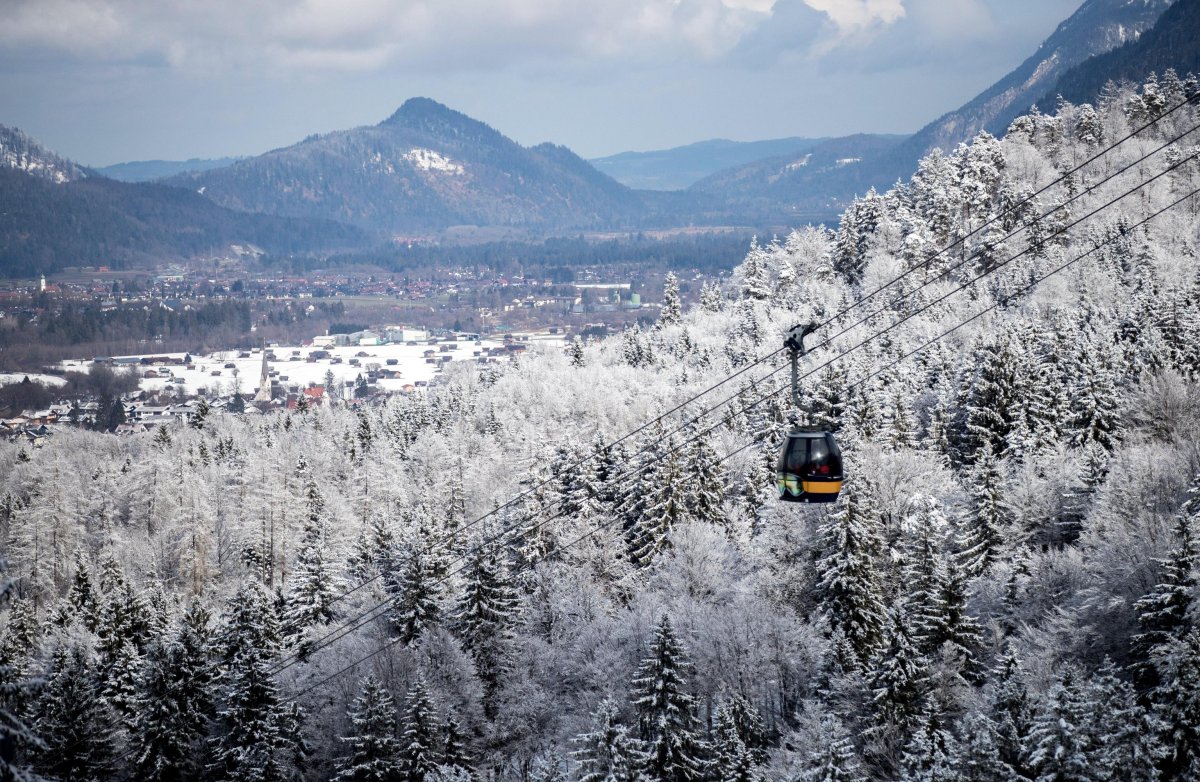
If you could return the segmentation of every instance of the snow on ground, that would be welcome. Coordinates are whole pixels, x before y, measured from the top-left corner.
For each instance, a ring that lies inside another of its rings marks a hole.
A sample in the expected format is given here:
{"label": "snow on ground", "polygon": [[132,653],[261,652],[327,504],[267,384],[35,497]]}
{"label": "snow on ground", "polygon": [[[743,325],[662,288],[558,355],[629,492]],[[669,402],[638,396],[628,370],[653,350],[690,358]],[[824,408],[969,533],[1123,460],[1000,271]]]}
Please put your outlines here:
{"label": "snow on ground", "polygon": [[[503,348],[505,343],[499,339],[485,339],[479,342],[442,340],[432,345],[425,339],[414,345],[404,344],[328,347],[277,346],[266,349],[277,357],[269,363],[269,370],[278,373],[274,378],[284,387],[302,389],[314,384],[324,385],[326,371],[332,371],[336,382],[353,383],[360,373],[366,378],[368,370],[376,367],[398,371],[398,378],[380,378],[374,386],[387,391],[400,391],[405,385],[434,379],[439,373],[439,364],[427,363],[425,352],[432,350],[434,359],[450,356],[453,363],[472,362],[485,356],[485,348]],[[182,366],[161,366],[135,365],[140,376],[150,369],[165,376],[158,378],[141,378],[141,390],[157,392],[171,385],[189,394],[231,395],[236,388],[245,396],[252,396],[258,388],[262,365],[262,349],[256,348],[248,351],[228,350],[206,355],[192,354],[192,370]],[[527,334],[513,336],[531,352],[562,348],[565,340],[559,335]],[[63,362],[61,367],[66,370],[87,371],[92,363],[90,359]],[[326,350],[330,357],[310,362],[306,360],[310,352]],[[183,358],[185,353],[150,353],[137,356],[167,356]],[[495,357],[501,362],[509,361],[507,354]],[[442,346],[451,347],[443,353]],[[388,365],[389,358],[397,363]]]}
{"label": "snow on ground", "polygon": [[27,377],[33,382],[39,383],[43,385],[58,387],[66,384],[66,379],[58,376],[32,373],[0,373],[0,385],[22,382]]}

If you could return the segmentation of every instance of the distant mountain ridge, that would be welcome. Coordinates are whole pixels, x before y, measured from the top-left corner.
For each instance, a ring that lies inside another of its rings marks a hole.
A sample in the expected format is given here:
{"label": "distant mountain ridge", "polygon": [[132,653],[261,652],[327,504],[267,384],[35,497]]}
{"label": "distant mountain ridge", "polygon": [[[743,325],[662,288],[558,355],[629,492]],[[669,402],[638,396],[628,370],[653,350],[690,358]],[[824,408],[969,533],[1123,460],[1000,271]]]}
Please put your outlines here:
{"label": "distant mountain ridge", "polygon": [[28,277],[40,273],[52,273],[66,266],[106,265],[115,268],[150,266],[160,262],[225,253],[232,244],[255,245],[271,253],[284,255],[364,248],[379,239],[365,230],[326,220],[298,220],[232,211],[216,205],[193,191],[151,183],[125,183],[92,174],[88,169],[50,151],[24,133],[0,125],[0,277]]}
{"label": "distant mountain ridge", "polygon": [[[777,214],[810,218],[840,211],[855,195],[863,195],[870,188],[884,189],[914,174],[918,161],[936,147],[948,152],[985,130],[1002,136],[1013,119],[1024,113],[1072,67],[1133,40],[1152,27],[1171,5],[1170,0],[1087,0],[1069,18],[1060,24],[1031,57],[959,109],[946,113],[911,136],[897,141],[889,137],[857,136],[831,140],[825,164],[791,168],[787,159],[762,160],[709,177],[688,190],[750,207],[770,208],[773,203]],[[851,166],[829,166],[829,159],[860,158]],[[850,152],[847,140],[863,142],[862,151]]]}
{"label": "distant mountain ridge", "polygon": [[126,182],[146,182],[186,173],[210,170],[227,166],[245,158],[242,157],[222,157],[224,158],[206,159],[194,158],[183,161],[151,160],[125,162],[91,169],[98,174],[116,180]]}
{"label": "distant mountain ridge", "polygon": [[639,152],[630,151],[588,160],[596,168],[630,188],[656,190],[682,190],[719,171],[768,158],[805,153],[827,138],[792,137],[788,138],[746,142],[714,139],[668,149]]}
{"label": "distant mountain ridge", "polygon": [[863,162],[884,155],[909,138],[903,135],[857,134],[823,141],[805,151],[761,160],[713,174],[692,186],[690,192],[724,200],[732,210],[751,213],[773,221],[834,221],[855,192],[864,192],[872,183],[872,170]]}
{"label": "distant mountain ridge", "polygon": [[0,125],[0,169],[11,169],[23,172],[33,177],[58,184],[62,184],[86,178],[90,174],[85,168],[48,150],[31,137],[16,128]]}
{"label": "distant mountain ridge", "polygon": [[963,106],[931,122],[894,150],[887,159],[874,164],[878,171],[874,181],[877,186],[888,186],[898,179],[912,174],[918,161],[936,147],[948,152],[985,130],[1001,137],[1014,119],[1024,113],[1071,68],[1096,55],[1108,52],[1138,37],[1152,26],[1171,4],[1171,0],[1087,0],[1043,42],[1035,53],[1004,77]]}
{"label": "distant mountain ridge", "polygon": [[1175,0],[1154,25],[1136,40],[1087,60],[1068,70],[1037,103],[1042,112],[1052,111],[1059,96],[1074,103],[1094,102],[1108,81],[1142,83],[1152,72],[1162,76],[1167,70],[1174,69],[1180,77],[1200,73],[1200,0]]}
{"label": "distant mountain ridge", "polygon": [[224,207],[290,217],[324,217],[392,233],[440,231],[455,226],[505,226],[539,230],[598,229],[625,226],[645,218],[646,202],[633,191],[600,172],[566,148],[549,144],[525,148],[485,124],[427,98],[412,98],[380,124],[324,134],[220,169],[172,177],[167,182],[192,189]]}

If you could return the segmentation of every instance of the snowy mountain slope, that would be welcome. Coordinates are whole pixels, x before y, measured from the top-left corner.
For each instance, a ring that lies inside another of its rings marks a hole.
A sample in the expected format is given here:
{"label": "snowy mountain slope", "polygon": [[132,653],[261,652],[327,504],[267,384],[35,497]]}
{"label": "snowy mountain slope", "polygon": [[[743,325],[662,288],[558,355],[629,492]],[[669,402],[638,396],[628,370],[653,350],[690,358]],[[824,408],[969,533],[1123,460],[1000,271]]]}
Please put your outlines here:
{"label": "snowy mountain slope", "polygon": [[1076,103],[1093,102],[1100,96],[1107,81],[1128,81],[1139,83],[1147,79],[1152,72],[1161,75],[1172,69],[1180,75],[1200,72],[1200,41],[1195,33],[1200,27],[1200,0],[1175,0],[1174,4],[1162,14],[1154,26],[1136,39],[1106,53],[1094,56],[1066,72],[1037,104],[1045,110],[1052,110],[1059,96]]}
{"label": "snowy mountain slope", "polygon": [[[707,288],[700,308],[679,313],[669,292],[660,323],[570,351],[528,355],[506,370],[455,363],[427,396],[397,397],[375,406],[207,420],[131,438],[66,431],[35,452],[0,443],[3,533],[20,598],[7,612],[6,659],[51,683],[29,710],[52,746],[17,758],[51,774],[66,742],[65,713],[77,732],[145,750],[114,761],[128,777],[160,758],[200,767],[216,757],[233,777],[264,759],[293,769],[306,738],[305,774],[316,778],[438,755],[426,778],[464,779],[468,769],[502,780],[587,779],[615,768],[635,779],[686,780],[701,765],[716,779],[1113,778],[1188,780],[1200,766],[1193,716],[1200,663],[1194,527],[1200,523],[1200,206],[1195,198],[1168,206],[1200,186],[1194,138],[1137,162],[1173,134],[1200,122],[1195,105],[1061,182],[1059,178],[1146,111],[1146,96],[1126,89],[1090,113],[1080,106],[1018,122],[1014,134],[925,159],[911,182],[853,204],[836,232],[812,227],[750,250],[725,291]],[[830,343],[805,359],[801,417],[838,432],[849,480],[837,505],[786,507],[774,500],[774,451],[789,422],[785,363],[775,353],[788,326],[816,318]],[[179,727],[159,742],[165,674],[181,695],[171,700]],[[741,376],[657,425],[653,419],[742,368]],[[375,606],[378,615],[325,649],[319,640]],[[114,750],[78,756],[85,775],[113,757]],[[730,405],[691,424],[686,418],[729,395]],[[81,694],[65,685],[90,676],[108,684]],[[862,298],[906,271],[911,273],[867,303]],[[75,702],[104,705],[75,717]],[[168,655],[154,641],[175,639]]]}
{"label": "snowy mountain slope", "polygon": [[18,129],[0,125],[0,168],[14,169],[57,184],[80,180],[88,176],[87,171],[78,165],[47,150],[35,140]]}
{"label": "snowy mountain slope", "polygon": [[1004,133],[1012,119],[1024,113],[1071,68],[1096,55],[1107,52],[1137,39],[1141,33],[1150,28],[1171,4],[1171,0],[1087,0],[1042,43],[1036,52],[1010,73],[962,107],[939,118],[917,133],[896,152],[916,159],[935,148],[949,150],[985,130],[997,136]]}

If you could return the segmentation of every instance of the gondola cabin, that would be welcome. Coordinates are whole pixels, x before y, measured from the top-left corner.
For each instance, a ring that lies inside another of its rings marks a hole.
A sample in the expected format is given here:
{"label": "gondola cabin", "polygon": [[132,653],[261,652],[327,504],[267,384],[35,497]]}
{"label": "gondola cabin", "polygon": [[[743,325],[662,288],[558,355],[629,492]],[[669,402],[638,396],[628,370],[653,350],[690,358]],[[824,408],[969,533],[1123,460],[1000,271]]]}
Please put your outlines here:
{"label": "gondola cabin", "polygon": [[788,434],[782,448],[776,470],[776,480],[780,499],[789,502],[822,503],[835,501],[839,495],[844,477],[841,453],[834,437],[830,432],[816,431],[797,431]]}

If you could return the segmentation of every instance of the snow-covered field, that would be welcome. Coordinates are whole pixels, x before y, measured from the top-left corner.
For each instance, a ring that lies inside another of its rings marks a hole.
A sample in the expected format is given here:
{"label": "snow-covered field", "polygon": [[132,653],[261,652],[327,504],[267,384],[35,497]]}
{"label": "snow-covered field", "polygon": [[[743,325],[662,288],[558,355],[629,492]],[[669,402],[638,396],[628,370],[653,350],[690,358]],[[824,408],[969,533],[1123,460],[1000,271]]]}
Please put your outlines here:
{"label": "snow-covered field", "polygon": [[57,387],[65,385],[67,381],[63,378],[58,376],[32,373],[0,373],[0,385],[22,382],[27,376],[32,382],[36,382],[46,386]]}
{"label": "snow-covered field", "polygon": [[[487,348],[503,348],[505,343],[497,338],[478,341],[439,341],[436,345],[420,340],[416,345],[394,344],[370,346],[315,347],[279,346],[266,349],[277,358],[269,362],[270,371],[279,373],[273,378],[286,388],[302,389],[313,384],[323,385],[327,371],[332,371],[335,381],[352,384],[361,373],[365,377],[369,369],[377,368],[399,371],[397,378],[379,378],[376,387],[389,391],[400,391],[405,385],[434,379],[439,372],[440,364],[426,362],[425,352],[432,350],[434,358],[450,357],[453,363],[473,362],[486,356]],[[262,366],[262,349],[221,351],[206,355],[192,354],[192,370],[182,366],[135,366],[140,376],[151,370],[164,376],[155,378],[142,377],[140,383],[143,390],[156,392],[172,386],[191,394],[203,392],[218,395],[231,395],[236,388],[244,395],[253,395],[259,384]],[[513,335],[532,352],[562,348],[564,341],[560,335],[540,334]],[[92,360],[65,361],[61,366],[65,370],[88,371]],[[326,350],[330,357],[309,362],[307,356],[315,350]],[[149,353],[142,355],[184,357],[185,353]],[[497,355],[497,361],[509,361],[507,355]],[[451,348],[443,353],[443,345]]]}

